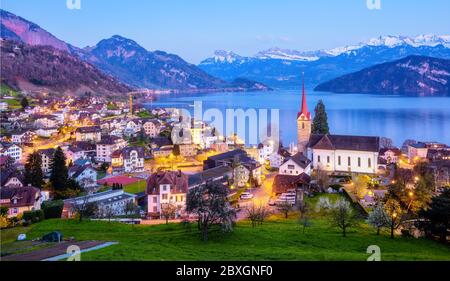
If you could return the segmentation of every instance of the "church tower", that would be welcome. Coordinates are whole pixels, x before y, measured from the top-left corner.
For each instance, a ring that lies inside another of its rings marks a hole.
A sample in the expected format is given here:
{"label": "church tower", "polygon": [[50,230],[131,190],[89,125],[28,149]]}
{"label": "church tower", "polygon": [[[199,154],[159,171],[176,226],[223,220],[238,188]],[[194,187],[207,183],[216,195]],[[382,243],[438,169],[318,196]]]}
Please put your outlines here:
{"label": "church tower", "polygon": [[302,99],[301,110],[297,116],[297,133],[298,141],[297,145],[298,149],[298,152],[302,152],[305,156],[307,153],[307,145],[309,141],[311,134],[311,126],[312,128],[311,119],[311,114],[308,110],[304,82],[304,78],[302,78]]}

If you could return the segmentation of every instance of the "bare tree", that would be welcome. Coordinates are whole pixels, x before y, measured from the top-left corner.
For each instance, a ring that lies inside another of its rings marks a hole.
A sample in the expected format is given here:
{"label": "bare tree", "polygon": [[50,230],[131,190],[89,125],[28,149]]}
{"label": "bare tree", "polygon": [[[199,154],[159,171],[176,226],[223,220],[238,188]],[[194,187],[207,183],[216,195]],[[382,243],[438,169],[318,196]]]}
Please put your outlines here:
{"label": "bare tree", "polygon": [[79,222],[82,222],[83,218],[88,217],[86,218],[91,217],[95,215],[98,211],[98,204],[95,202],[89,202],[89,198],[90,197],[86,196],[83,198],[81,203],[75,202],[72,205],[72,212],[77,213]]}
{"label": "bare tree", "polygon": [[165,219],[166,220],[166,224],[168,224],[169,220],[170,219],[174,218],[176,214],[177,208],[174,204],[170,203],[163,203],[165,204],[161,204],[161,217]]}
{"label": "bare tree", "polygon": [[267,207],[263,206],[262,204],[258,207],[257,208],[255,204],[253,204],[245,210],[247,210],[247,215],[248,219],[252,222],[252,226],[254,227],[258,224],[262,225],[264,221],[267,217],[269,215],[269,211]]}
{"label": "bare tree", "polygon": [[394,146],[393,144],[393,140],[389,138],[385,137],[381,137],[380,140],[380,144],[381,148],[393,148]]}
{"label": "bare tree", "polygon": [[286,219],[288,218],[289,214],[293,209],[293,208],[292,204],[286,201],[285,201],[278,204],[277,205],[277,209],[283,214]]}
{"label": "bare tree", "polygon": [[203,239],[206,243],[208,239],[208,234],[209,230],[212,225],[220,225],[222,231],[227,232],[232,231],[233,224],[236,217],[236,212],[230,205],[227,198],[229,191],[227,187],[221,184],[212,182],[209,182],[204,185],[191,189],[188,194],[186,205],[186,212],[196,214],[198,227],[202,234]]}
{"label": "bare tree", "polygon": [[302,230],[303,234],[305,233],[305,229],[311,225],[310,220],[310,207],[308,203],[304,201],[298,206],[299,214],[298,223],[302,226]]}
{"label": "bare tree", "polygon": [[328,172],[324,170],[319,167],[316,172],[317,183],[320,187],[322,190],[326,190],[328,188],[329,184],[329,179]]}
{"label": "bare tree", "polygon": [[381,203],[378,203],[374,210],[370,213],[367,219],[367,223],[377,229],[377,235],[381,234],[380,233],[381,228],[387,226],[388,222],[387,215],[384,209],[384,204],[380,202]]}
{"label": "bare tree", "polygon": [[346,232],[349,227],[353,226],[356,222],[357,217],[354,212],[350,204],[347,200],[343,199],[339,199],[333,206],[330,211],[332,225],[339,227],[342,231],[343,237],[346,237]]}

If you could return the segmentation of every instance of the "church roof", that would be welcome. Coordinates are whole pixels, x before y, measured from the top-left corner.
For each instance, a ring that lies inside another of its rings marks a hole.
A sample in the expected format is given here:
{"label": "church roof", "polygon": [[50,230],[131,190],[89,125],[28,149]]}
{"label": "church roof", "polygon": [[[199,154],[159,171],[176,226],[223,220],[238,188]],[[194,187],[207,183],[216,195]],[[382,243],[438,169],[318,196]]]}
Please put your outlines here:
{"label": "church roof", "polygon": [[346,150],[363,151],[378,152],[380,147],[380,137],[362,136],[331,135],[313,134],[310,138],[308,145],[309,148],[317,149],[332,150]]}
{"label": "church roof", "polygon": [[302,85],[302,98],[301,111],[298,113],[297,118],[298,120],[302,115],[306,117],[307,120],[310,120],[311,118],[311,114],[308,109],[307,104],[306,97],[306,93],[304,84],[304,80],[303,78]]}

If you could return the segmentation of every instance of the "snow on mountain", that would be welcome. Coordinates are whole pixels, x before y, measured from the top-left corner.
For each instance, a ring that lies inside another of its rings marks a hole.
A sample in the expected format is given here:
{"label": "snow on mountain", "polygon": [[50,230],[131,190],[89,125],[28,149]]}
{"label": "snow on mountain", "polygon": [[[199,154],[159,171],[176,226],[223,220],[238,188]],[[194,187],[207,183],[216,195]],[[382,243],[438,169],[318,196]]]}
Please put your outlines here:
{"label": "snow on mountain", "polygon": [[294,50],[283,49],[277,48],[272,48],[267,50],[257,53],[254,57],[261,59],[277,59],[288,60],[311,61],[315,61],[319,59],[320,57],[315,54],[317,53],[313,52],[302,52]]}
{"label": "snow on mountain", "polygon": [[216,50],[212,58],[215,63],[225,63],[223,62],[229,63],[233,63],[237,61],[239,61],[243,59],[244,58],[230,51],[218,50]]}

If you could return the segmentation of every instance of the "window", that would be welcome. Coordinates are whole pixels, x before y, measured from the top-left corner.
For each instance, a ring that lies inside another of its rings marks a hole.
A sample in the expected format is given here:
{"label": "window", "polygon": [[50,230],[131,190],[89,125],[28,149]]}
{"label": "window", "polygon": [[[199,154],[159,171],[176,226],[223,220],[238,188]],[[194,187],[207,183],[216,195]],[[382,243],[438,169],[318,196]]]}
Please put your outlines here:
{"label": "window", "polygon": [[155,196],[153,196],[153,203],[157,203],[157,197]]}
{"label": "window", "polygon": [[167,191],[167,186],[165,185],[163,185],[163,191]]}
{"label": "window", "polygon": [[338,165],[341,165],[341,156],[338,156]]}
{"label": "window", "polygon": [[361,167],[361,159],[362,158],[358,157],[358,167]]}
{"label": "window", "polygon": [[317,160],[319,163],[321,160],[321,159],[320,155],[318,155]]}
{"label": "window", "polygon": [[368,162],[368,167],[371,168],[371,160],[369,157]]}
{"label": "window", "polygon": [[163,200],[167,200],[168,199],[168,195],[166,194],[162,194],[162,198]]}
{"label": "window", "polygon": [[351,157],[348,157],[348,166],[351,166]]}
{"label": "window", "polygon": [[302,122],[302,129],[305,129],[305,124],[306,123]]}
{"label": "window", "polygon": [[295,166],[293,165],[288,165],[288,169],[295,169]]}
{"label": "window", "polygon": [[153,208],[153,212],[156,213],[157,211],[157,206],[154,206]]}
{"label": "window", "polygon": [[330,156],[327,156],[327,163],[330,163]]}

